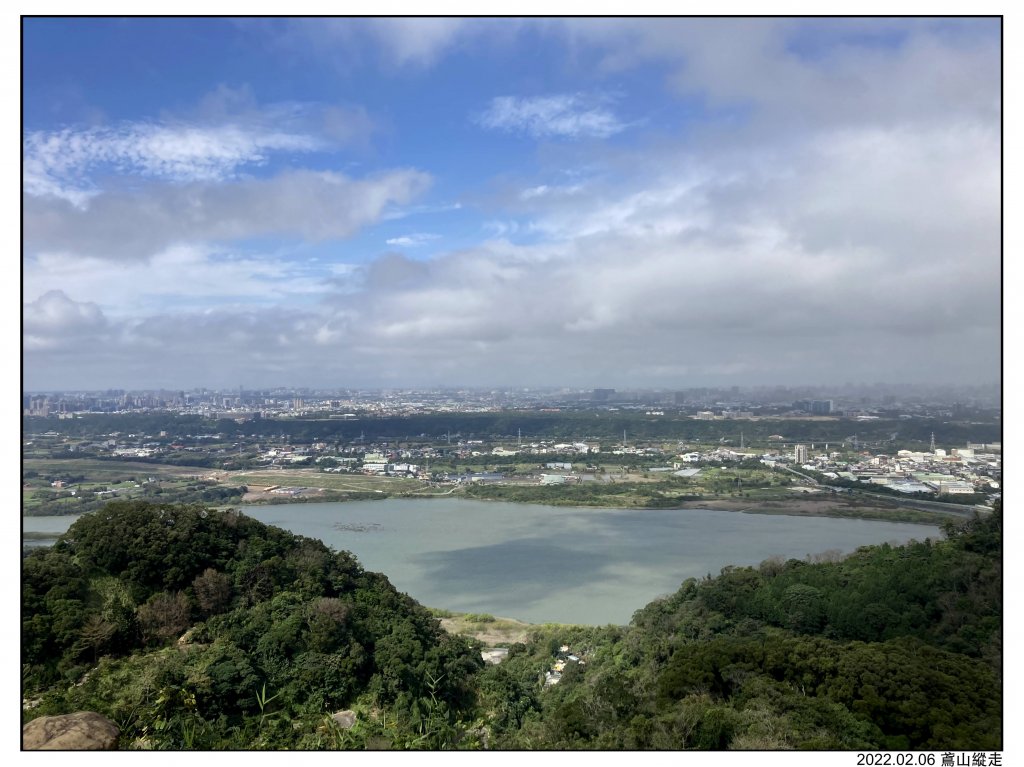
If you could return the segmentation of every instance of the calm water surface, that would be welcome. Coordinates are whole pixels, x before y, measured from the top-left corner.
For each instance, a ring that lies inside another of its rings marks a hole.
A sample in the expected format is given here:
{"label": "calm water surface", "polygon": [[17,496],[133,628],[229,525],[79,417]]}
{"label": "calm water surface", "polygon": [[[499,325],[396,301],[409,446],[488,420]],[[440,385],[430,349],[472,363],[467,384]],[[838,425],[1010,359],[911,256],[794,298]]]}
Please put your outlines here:
{"label": "calm water surface", "polygon": [[[353,552],[367,569],[384,572],[394,585],[426,605],[458,611],[482,612],[529,621],[592,624],[628,624],[633,612],[657,597],[674,592],[685,578],[718,573],[725,565],[755,565],[773,555],[798,558],[836,548],[848,553],[862,545],[941,537],[937,527],[875,521],[759,515],[705,510],[619,510],[568,508],[454,499],[388,499],[379,501],[243,507],[251,517]],[[23,518],[24,530],[67,529],[73,518]]]}
{"label": "calm water surface", "polygon": [[[23,517],[22,528],[24,532],[32,532],[62,534],[82,515],[63,515],[59,516],[53,516]],[[44,539],[23,539],[23,548],[32,548],[52,545],[54,538]]]}

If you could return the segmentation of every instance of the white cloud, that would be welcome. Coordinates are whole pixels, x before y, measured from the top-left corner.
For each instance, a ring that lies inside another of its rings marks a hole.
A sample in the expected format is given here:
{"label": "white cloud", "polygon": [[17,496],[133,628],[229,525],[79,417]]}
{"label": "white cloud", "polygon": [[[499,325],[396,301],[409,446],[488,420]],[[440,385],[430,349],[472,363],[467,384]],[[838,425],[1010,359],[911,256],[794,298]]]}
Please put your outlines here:
{"label": "white cloud", "polygon": [[[324,263],[321,271],[179,244],[282,233],[312,240],[344,236],[371,222],[402,217],[430,179],[415,171],[394,171],[360,180],[309,171],[221,184],[149,184],[138,198],[111,192],[94,198],[86,217],[64,202],[30,197],[25,203],[26,295],[46,294],[26,307],[26,371],[60,381],[87,375],[110,386],[109,369],[160,385],[160,375],[179,376],[183,385],[253,382],[311,385],[441,384],[684,385],[714,377],[736,381],[940,380],[991,380],[1000,365],[1000,159],[998,46],[947,39],[915,24],[901,44],[829,46],[825,56],[806,56],[791,46],[793,25],[766,20],[735,23],[681,21],[549,22],[612,70],[662,61],[670,88],[713,107],[743,105],[734,123],[694,122],[685,137],[644,138],[628,149],[598,142],[560,143],[538,156],[537,176],[505,179],[478,246],[427,260],[389,254],[366,266]],[[538,137],[601,137],[626,128],[605,100],[566,95],[491,102],[488,127]],[[385,52],[397,61],[424,67],[467,38],[469,28],[456,25]],[[103,343],[59,344],[62,332],[78,326]],[[565,166],[588,167],[586,184],[558,185]],[[424,241],[422,232],[393,236],[387,244],[408,249]],[[151,296],[115,312],[119,291]],[[220,296],[217,310],[183,311],[211,296]],[[116,266],[109,259],[135,255],[150,261]],[[299,295],[323,298],[297,309]],[[92,254],[77,264],[61,253]],[[271,283],[281,293],[259,295]],[[525,235],[530,245],[507,241]]]}
{"label": "white cloud", "polygon": [[398,247],[419,247],[436,240],[440,238],[440,235],[429,233],[416,233],[387,239],[385,244]]}
{"label": "white cloud", "polygon": [[238,178],[241,173],[266,164],[273,154],[309,153],[350,148],[365,150],[377,124],[363,106],[340,103],[296,102],[257,103],[251,87],[232,88],[222,84],[207,93],[191,111],[157,120],[128,121],[106,126],[33,131],[23,136],[23,188],[28,195],[58,197],[84,208],[112,177],[125,176],[181,183],[200,182],[214,183]]}
{"label": "white cloud", "polygon": [[[648,384],[678,385],[680,369],[692,376],[815,381],[857,380],[864,369],[879,379],[919,381],[930,377],[984,381],[999,367],[999,132],[968,123],[882,130],[872,127],[823,132],[800,147],[772,142],[759,148],[679,146],[658,156],[657,170],[636,162],[637,176],[592,185],[562,200],[547,197],[532,229],[558,239],[541,245],[516,246],[498,241],[422,264],[395,256],[372,266],[362,291],[343,300],[362,332],[358,351],[339,343],[357,358],[384,347],[393,354],[383,366],[434,381],[552,383],[624,382],[641,373]],[[495,220],[492,231],[513,235],[511,228]]]}
{"label": "white cloud", "polygon": [[86,339],[102,334],[108,327],[107,319],[96,304],[89,302],[77,302],[71,299],[61,290],[51,290],[24,306],[22,316],[25,353],[55,349],[71,345],[80,345]]}
{"label": "white cloud", "polygon": [[201,181],[219,181],[233,177],[239,166],[264,164],[272,151],[311,151],[320,147],[320,143],[311,137],[284,132],[250,129],[234,125],[210,126],[128,123],[115,128],[92,128],[81,130],[38,131],[27,134],[24,141],[24,189],[30,195],[59,197],[81,207],[98,190],[89,177],[89,172],[104,171],[180,182]]}
{"label": "white cloud", "polygon": [[148,258],[175,244],[243,239],[269,235],[295,236],[312,241],[348,237],[361,228],[381,219],[392,206],[405,204],[420,194],[430,185],[430,177],[418,170],[399,169],[355,179],[334,172],[291,171],[266,179],[251,179],[211,186],[203,183],[181,184],[154,184],[124,193],[105,193],[93,198],[87,211],[60,200],[27,197],[24,204],[24,228],[27,253],[47,252],[70,253],[97,258],[126,259]]}
{"label": "white cloud", "polygon": [[394,61],[399,65],[409,65],[426,66],[434,63],[441,54],[455,45],[458,40],[473,24],[472,20],[440,17],[427,17],[423,18],[396,18],[371,20],[376,37],[388,46]]}
{"label": "white cloud", "polygon": [[444,56],[455,50],[468,47],[499,46],[512,41],[530,22],[507,18],[498,19],[438,17],[384,17],[380,18],[339,18],[289,19],[284,25],[247,22],[242,25],[265,33],[276,46],[331,62],[339,69],[347,72],[370,60],[388,70],[419,70],[431,68]]}
{"label": "white cloud", "polygon": [[628,128],[606,105],[609,99],[578,93],[530,97],[503,96],[494,98],[487,109],[475,119],[482,127],[529,135],[534,138],[562,137],[575,139],[582,138],[607,138]]}
{"label": "white cloud", "polygon": [[[924,124],[967,113],[987,119],[998,119],[1001,98],[999,28],[996,19],[955,22],[941,19],[769,19],[704,18],[656,19],[555,19],[544,28],[596,58],[598,68],[614,73],[652,63],[668,65],[667,82],[681,95],[701,97],[709,108],[738,107],[755,123],[747,140],[765,139],[768,129],[800,133],[825,125],[892,124],[898,120]],[[803,51],[808,42],[821,42],[813,54]]]}
{"label": "white cloud", "polygon": [[39,295],[58,285],[73,285],[77,299],[105,307],[105,315],[111,318],[133,317],[170,309],[182,310],[207,306],[214,302],[223,308],[232,304],[253,305],[276,305],[308,300],[331,290],[331,284],[323,275],[320,267],[274,257],[243,257],[194,246],[174,246],[144,261],[119,262],[64,254],[45,253],[26,261],[23,274],[23,290],[26,295]]}
{"label": "white cloud", "polygon": [[518,195],[519,199],[523,201],[536,200],[544,197],[545,204],[553,198],[563,197],[575,195],[586,189],[584,184],[561,185],[541,184],[524,189]]}

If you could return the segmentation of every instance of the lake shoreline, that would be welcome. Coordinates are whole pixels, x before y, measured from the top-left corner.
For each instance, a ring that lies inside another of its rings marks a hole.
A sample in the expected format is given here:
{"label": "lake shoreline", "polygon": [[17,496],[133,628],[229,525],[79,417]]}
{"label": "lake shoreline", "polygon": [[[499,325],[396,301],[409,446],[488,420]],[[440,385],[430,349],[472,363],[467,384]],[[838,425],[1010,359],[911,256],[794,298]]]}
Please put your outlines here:
{"label": "lake shoreline", "polygon": [[334,499],[321,499],[310,497],[300,499],[278,498],[249,502],[231,507],[243,510],[247,507],[261,508],[270,505],[302,505],[308,503],[356,503],[366,501],[377,502],[387,500],[419,499],[432,500],[439,498],[498,504],[504,503],[522,506],[548,505],[557,508],[585,510],[640,511],[663,511],[700,510],[781,516],[868,520],[936,526],[947,520],[964,517],[959,509],[947,512],[912,509],[858,503],[831,497],[800,497],[768,500],[733,498],[710,498],[688,501],[669,507],[625,507],[611,503],[586,505],[545,501],[520,501],[507,499],[467,497],[457,494],[382,494],[372,498]]}
{"label": "lake shoreline", "polygon": [[[231,508],[242,510],[270,506],[289,505],[300,506],[311,503],[355,503],[410,499],[432,500],[436,499],[467,500],[484,503],[508,503],[521,506],[548,505],[558,508],[570,508],[584,510],[654,511],[702,510],[765,515],[803,517],[820,517],[838,519],[856,519],[935,526],[954,518],[965,518],[964,508],[945,512],[861,504],[831,497],[802,497],[779,500],[768,500],[733,498],[710,498],[688,501],[672,507],[623,507],[612,504],[590,505],[564,504],[550,502],[542,503],[501,499],[478,498],[466,499],[464,495],[452,494],[384,494],[358,498],[318,498],[314,496],[295,498],[284,496],[211,507],[220,510]],[[23,509],[23,518],[66,516],[78,516],[73,514],[63,515],[42,515],[26,514]]]}
{"label": "lake shoreline", "polygon": [[[941,528],[864,519],[795,518],[791,516],[750,513],[720,513],[726,509],[701,508],[648,510],[553,506],[456,498],[441,504],[429,498],[386,500],[244,506],[239,511],[256,520],[321,542],[338,551],[348,551],[367,570],[386,574],[391,584],[423,604],[466,615],[466,630],[483,634],[493,643],[509,641],[522,626],[508,626],[480,615],[506,616],[531,624],[626,625],[637,608],[677,589],[682,581],[731,567],[755,566],[768,558],[801,559],[826,551],[852,552],[865,545],[942,538]],[[24,531],[64,532],[75,518],[24,518]],[[730,511],[749,512],[752,499],[733,498]],[[805,512],[821,504],[816,498],[798,510]]]}
{"label": "lake shoreline", "polygon": [[829,498],[799,498],[782,501],[773,500],[765,501],[742,499],[716,499],[688,502],[678,507],[682,509],[703,509],[756,514],[801,517],[824,517],[838,519],[857,519],[936,526],[945,521],[964,517],[957,511],[946,512],[867,505]]}

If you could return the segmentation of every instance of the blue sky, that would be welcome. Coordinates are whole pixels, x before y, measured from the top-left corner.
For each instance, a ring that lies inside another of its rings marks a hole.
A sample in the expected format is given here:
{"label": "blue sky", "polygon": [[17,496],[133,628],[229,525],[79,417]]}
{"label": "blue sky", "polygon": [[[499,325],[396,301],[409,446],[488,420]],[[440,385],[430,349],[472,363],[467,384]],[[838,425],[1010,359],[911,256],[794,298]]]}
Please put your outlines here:
{"label": "blue sky", "polygon": [[1000,29],[996,20],[800,19],[38,19],[23,21],[23,306],[25,385],[29,389],[219,385],[372,386],[477,385],[657,386],[858,381],[992,381],[999,371]]}

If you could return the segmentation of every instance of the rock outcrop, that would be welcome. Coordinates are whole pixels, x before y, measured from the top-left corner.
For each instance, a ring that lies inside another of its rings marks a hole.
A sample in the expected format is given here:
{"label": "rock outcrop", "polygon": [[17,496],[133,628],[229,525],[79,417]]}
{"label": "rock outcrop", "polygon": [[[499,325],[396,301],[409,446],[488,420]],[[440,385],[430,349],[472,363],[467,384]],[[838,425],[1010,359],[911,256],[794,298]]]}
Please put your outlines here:
{"label": "rock outcrop", "polygon": [[343,729],[350,729],[354,726],[356,719],[356,715],[354,711],[350,710],[345,710],[334,713],[331,717],[338,726]]}
{"label": "rock outcrop", "polygon": [[22,746],[24,750],[116,750],[120,730],[113,722],[98,713],[85,711],[66,715],[41,717],[24,724],[22,738]]}

